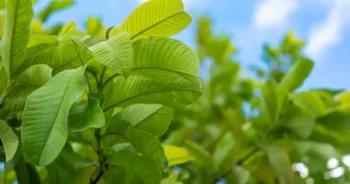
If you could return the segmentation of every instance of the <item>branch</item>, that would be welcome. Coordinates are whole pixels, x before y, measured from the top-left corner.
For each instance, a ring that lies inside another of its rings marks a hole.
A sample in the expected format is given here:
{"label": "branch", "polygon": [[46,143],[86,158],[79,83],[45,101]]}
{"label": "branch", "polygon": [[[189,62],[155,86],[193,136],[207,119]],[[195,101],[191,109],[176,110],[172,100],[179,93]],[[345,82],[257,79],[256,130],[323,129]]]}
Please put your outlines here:
{"label": "branch", "polygon": [[[238,166],[242,166],[249,158],[253,156],[259,151],[261,150],[259,149],[261,148],[257,147],[255,148],[245,156],[239,160],[237,161],[235,165]],[[218,178],[215,180],[219,180],[219,179],[224,177],[231,172],[233,168],[230,168],[222,174],[215,178]]]}

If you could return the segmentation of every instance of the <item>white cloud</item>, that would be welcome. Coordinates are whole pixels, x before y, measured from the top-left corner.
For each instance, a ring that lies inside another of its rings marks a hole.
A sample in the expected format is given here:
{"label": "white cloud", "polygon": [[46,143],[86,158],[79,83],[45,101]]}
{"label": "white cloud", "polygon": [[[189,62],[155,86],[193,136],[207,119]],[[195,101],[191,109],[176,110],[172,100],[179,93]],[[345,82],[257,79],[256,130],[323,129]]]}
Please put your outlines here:
{"label": "white cloud", "polygon": [[350,13],[349,9],[350,5],[350,0],[333,0],[328,2],[331,6],[331,10],[326,18],[323,22],[318,24],[312,28],[309,34],[309,39],[308,45],[306,49],[306,53],[310,56],[315,59],[320,59],[325,53],[329,48],[340,42],[342,35],[346,29],[350,24]]}
{"label": "white cloud", "polygon": [[264,0],[258,4],[255,10],[253,17],[255,26],[256,26],[261,29],[272,29],[284,26],[287,23],[288,19],[293,12],[297,9],[298,4],[296,0]]}

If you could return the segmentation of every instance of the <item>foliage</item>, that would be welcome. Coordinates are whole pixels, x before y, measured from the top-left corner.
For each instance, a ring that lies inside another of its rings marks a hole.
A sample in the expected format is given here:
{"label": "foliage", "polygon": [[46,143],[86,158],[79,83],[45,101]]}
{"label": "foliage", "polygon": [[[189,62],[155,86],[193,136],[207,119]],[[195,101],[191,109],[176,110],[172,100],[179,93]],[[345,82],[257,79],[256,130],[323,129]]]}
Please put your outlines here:
{"label": "foliage", "polygon": [[68,7],[75,3],[71,0],[54,0],[38,14],[38,20],[33,20],[32,0],[7,0],[1,2],[6,13],[0,47],[1,51],[0,106],[0,136],[4,154],[1,159],[5,164],[3,183],[10,183],[16,180],[20,183],[112,183],[119,181],[153,184],[159,183],[166,174],[168,167],[184,163],[191,159],[183,148],[162,145],[158,138],[166,132],[172,119],[175,109],[182,109],[200,97],[202,90],[202,82],[199,76],[199,62],[194,52],[182,42],[167,37],[177,33],[186,28],[191,21],[180,0],[153,0],[143,4],[133,12],[120,27],[106,29],[98,18],[89,18],[86,22],[86,32],[79,30],[74,22],[48,29],[42,28],[43,22],[47,21],[54,12]]}
{"label": "foliage", "polygon": [[[196,183],[202,184],[220,182],[236,184],[280,183],[285,184],[305,183],[312,178],[315,183],[350,183],[347,165],[339,165],[347,170],[341,178],[330,178],[330,171],[326,163],[331,157],[339,160],[350,151],[347,147],[350,119],[350,93],[332,89],[306,89],[300,88],[313,69],[314,63],[303,55],[304,42],[289,31],[278,47],[265,44],[263,60],[267,67],[250,66],[251,70],[256,77],[243,77],[241,65],[235,58],[238,48],[232,44],[229,36],[216,34],[212,31],[211,20],[205,17],[198,17],[196,44],[197,54],[183,43],[169,37],[185,29],[191,23],[191,18],[184,10],[182,0],[151,0],[141,5],[119,26],[106,28],[98,17],[89,17],[85,22],[85,31],[79,30],[73,21],[63,25],[59,23],[48,28],[42,25],[56,12],[74,5],[75,0],[54,0],[35,15],[32,9],[33,0],[0,0],[0,54],[0,116],[1,162],[5,162],[5,169],[1,174],[3,183],[101,183],[191,184]],[[202,81],[198,73],[206,63],[210,63],[207,80]],[[305,175],[297,166],[302,163],[307,166],[309,173]]]}
{"label": "foliage", "polygon": [[[315,183],[343,183],[348,182],[347,166],[339,165],[345,168],[345,174],[339,178],[332,178],[326,164],[330,158],[341,160],[343,155],[350,153],[346,145],[350,143],[347,138],[350,112],[348,93],[340,90],[322,89],[303,90],[299,88],[312,70],[314,63],[301,54],[304,44],[291,32],[287,34],[279,47],[264,46],[264,61],[267,65],[267,69],[255,67],[251,68],[259,78],[254,80],[252,78],[242,77],[240,65],[235,59],[236,47],[232,45],[229,37],[225,35],[217,35],[212,32],[210,18],[202,17],[198,19],[197,34],[197,51],[203,63],[210,61],[209,79],[205,81],[204,93],[200,99],[184,111],[177,111],[168,135],[164,137],[166,143],[178,146],[185,146],[195,161],[187,163],[176,169],[179,176],[177,181],[185,183],[214,183],[219,181],[226,183],[265,183],[269,184],[280,183],[292,184],[297,183],[304,183],[312,178]],[[307,166],[309,173],[305,175],[305,171],[298,170],[296,166],[302,164]]]}

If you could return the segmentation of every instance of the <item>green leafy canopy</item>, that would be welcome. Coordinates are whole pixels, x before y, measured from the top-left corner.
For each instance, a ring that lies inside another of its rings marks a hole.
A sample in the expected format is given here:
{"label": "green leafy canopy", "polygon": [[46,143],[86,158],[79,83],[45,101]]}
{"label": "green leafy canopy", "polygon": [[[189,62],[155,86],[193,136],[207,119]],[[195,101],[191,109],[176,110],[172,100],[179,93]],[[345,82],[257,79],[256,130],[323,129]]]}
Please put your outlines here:
{"label": "green leafy canopy", "polygon": [[[6,22],[0,45],[1,53],[0,74],[0,136],[6,157],[6,169],[15,168],[16,176],[19,183],[42,182],[58,182],[62,178],[69,183],[89,183],[107,182],[110,176],[117,176],[121,179],[132,176],[133,180],[149,184],[160,183],[167,169],[167,157],[159,138],[167,132],[174,115],[174,109],[183,109],[200,97],[202,90],[202,82],[199,76],[199,62],[193,50],[178,40],[167,38],[181,31],[189,25],[191,18],[184,10],[182,0],[154,0],[144,3],[131,14],[121,26],[107,31],[98,19],[89,18],[86,24],[87,32],[79,30],[74,22],[45,29],[42,25],[56,12],[74,4],[74,0],[53,0],[37,14],[38,20],[32,20],[34,16],[31,0],[6,0],[6,6],[2,7],[6,13]],[[40,166],[48,173],[43,175],[35,166]],[[178,163],[185,163],[191,159],[185,158]],[[106,38],[100,37],[106,34]]]}

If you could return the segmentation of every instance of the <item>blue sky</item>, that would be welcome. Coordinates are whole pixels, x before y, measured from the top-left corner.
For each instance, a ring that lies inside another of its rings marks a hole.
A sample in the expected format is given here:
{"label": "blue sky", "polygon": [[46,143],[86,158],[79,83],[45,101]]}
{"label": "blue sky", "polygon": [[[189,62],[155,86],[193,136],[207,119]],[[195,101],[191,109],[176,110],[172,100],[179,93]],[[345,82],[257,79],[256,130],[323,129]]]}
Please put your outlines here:
{"label": "blue sky", "polygon": [[[350,13],[349,9],[350,5],[350,0],[184,0],[185,5],[187,10],[194,18],[204,14],[214,18],[214,28],[217,33],[222,33],[229,34],[232,38],[232,42],[239,47],[240,50],[236,58],[245,66],[253,64],[261,64],[262,48],[262,43],[269,43],[273,45],[277,45],[287,31],[293,30],[297,36],[307,41],[307,46],[304,53],[315,61],[315,69],[304,85],[305,89],[318,87],[341,88],[350,89]],[[141,0],[76,0],[77,2],[75,6],[56,14],[50,18],[48,25],[58,22],[76,21],[82,28],[84,20],[89,16],[98,16],[102,18],[105,25],[109,26],[121,24],[126,17],[143,1]],[[174,37],[194,47],[195,20],[188,29]],[[41,0],[35,6],[36,11],[46,5],[49,0]]]}

